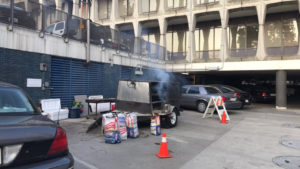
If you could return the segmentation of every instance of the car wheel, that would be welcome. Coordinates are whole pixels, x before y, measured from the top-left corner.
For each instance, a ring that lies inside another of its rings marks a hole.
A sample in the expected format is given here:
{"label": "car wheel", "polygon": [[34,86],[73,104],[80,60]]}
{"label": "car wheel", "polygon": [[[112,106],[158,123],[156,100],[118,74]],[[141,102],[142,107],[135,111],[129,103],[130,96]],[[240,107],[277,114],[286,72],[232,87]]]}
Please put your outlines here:
{"label": "car wheel", "polygon": [[206,111],[207,103],[203,101],[199,101],[197,105],[197,109],[200,113],[204,113]]}
{"label": "car wheel", "polygon": [[167,129],[168,128],[172,128],[176,126],[177,124],[178,118],[177,113],[173,110],[170,114],[166,116],[165,121]]}

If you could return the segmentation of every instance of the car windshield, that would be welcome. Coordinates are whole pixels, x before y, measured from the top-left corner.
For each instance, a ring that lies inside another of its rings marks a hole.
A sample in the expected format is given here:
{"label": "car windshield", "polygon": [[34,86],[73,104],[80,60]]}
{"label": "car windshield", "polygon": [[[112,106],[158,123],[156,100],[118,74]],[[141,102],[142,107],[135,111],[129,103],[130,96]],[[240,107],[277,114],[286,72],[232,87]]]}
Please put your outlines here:
{"label": "car windshield", "polygon": [[236,88],[232,86],[223,86],[227,88],[225,89],[231,89],[233,93],[234,92],[244,92],[240,89]]}
{"label": "car windshield", "polygon": [[1,114],[14,113],[22,113],[31,114],[35,111],[34,110],[28,99],[25,95],[20,89],[12,88],[0,88],[0,116]]}
{"label": "car windshield", "polygon": [[220,88],[223,93],[227,93],[234,92],[234,90],[230,88],[222,86]]}
{"label": "car windshield", "polygon": [[217,90],[211,87],[205,87],[206,90],[208,94],[219,94],[221,93]]}

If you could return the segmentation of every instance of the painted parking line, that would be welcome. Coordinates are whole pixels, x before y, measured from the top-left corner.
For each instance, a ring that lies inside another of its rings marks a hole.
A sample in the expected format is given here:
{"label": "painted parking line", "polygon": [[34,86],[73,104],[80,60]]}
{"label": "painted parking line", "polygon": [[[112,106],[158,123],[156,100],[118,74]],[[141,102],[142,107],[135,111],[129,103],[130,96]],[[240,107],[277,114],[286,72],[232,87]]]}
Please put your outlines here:
{"label": "painted parking line", "polygon": [[170,136],[172,137],[168,136],[167,139],[175,141],[181,143],[188,144],[188,142],[178,138],[174,137]]}
{"label": "painted parking line", "polygon": [[98,168],[93,165],[81,160],[74,156],[72,157],[76,160],[75,161],[89,168],[90,169],[100,169]]}

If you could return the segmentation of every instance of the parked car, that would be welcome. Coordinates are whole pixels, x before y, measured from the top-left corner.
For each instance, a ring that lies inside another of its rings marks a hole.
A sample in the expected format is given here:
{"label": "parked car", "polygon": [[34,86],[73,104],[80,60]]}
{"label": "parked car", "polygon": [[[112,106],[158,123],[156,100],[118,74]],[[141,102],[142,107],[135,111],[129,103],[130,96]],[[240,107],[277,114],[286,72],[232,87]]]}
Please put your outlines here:
{"label": "parked car", "polygon": [[214,96],[216,97],[221,96],[225,104],[227,110],[228,109],[239,109],[241,108],[243,103],[239,100],[238,100],[237,96],[229,96],[225,95],[217,88],[213,86],[205,85],[187,85],[182,87],[181,106],[182,107],[191,108],[195,108],[201,113],[205,112],[206,108],[211,97]]}
{"label": "parked car", "polygon": [[[68,37],[80,40],[86,40],[86,30],[83,28],[86,28],[86,22],[85,20],[73,19],[68,19],[68,23],[67,25],[67,20],[64,20],[56,22],[46,27],[45,32],[46,34],[50,34],[58,36],[64,36],[68,34]],[[68,24],[68,28],[67,26]]]}
{"label": "parked car", "polygon": [[252,101],[252,97],[251,96],[248,92],[244,91],[242,91],[242,90],[228,85],[214,84],[212,85],[210,85],[215,87],[217,88],[227,97],[231,97],[236,96],[238,100],[242,102],[242,104],[241,108],[243,108],[245,104],[246,105],[251,105]]}
{"label": "parked car", "polygon": [[9,167],[18,168],[64,168],[66,169],[73,168],[74,160],[68,149],[67,137],[65,132],[58,124],[41,115],[41,114],[26,94],[18,87],[4,82],[0,82],[0,154],[1,158],[0,163],[0,168],[4,167],[5,168]]}
{"label": "parked car", "polygon": [[254,102],[271,102],[275,101],[276,97],[276,94],[275,87],[273,87],[266,85],[244,85],[244,90],[248,92],[252,95],[253,101]]}
{"label": "parked car", "polygon": [[[56,22],[50,25],[45,29],[45,33],[48,34],[59,36],[67,36],[72,39],[80,40],[85,41],[87,40],[86,24],[86,20],[73,19],[69,19],[68,21],[64,20]],[[133,39],[127,39],[127,41],[122,43],[120,39],[116,38],[114,39],[112,34],[112,30],[108,27],[106,26],[98,25],[91,23],[90,26],[91,34],[90,38],[90,42],[93,44],[97,45],[101,45],[105,47],[117,50],[121,50],[126,52],[130,52],[130,49],[129,44],[133,44],[135,42],[129,41]],[[115,36],[117,37],[120,35],[116,34]]]}

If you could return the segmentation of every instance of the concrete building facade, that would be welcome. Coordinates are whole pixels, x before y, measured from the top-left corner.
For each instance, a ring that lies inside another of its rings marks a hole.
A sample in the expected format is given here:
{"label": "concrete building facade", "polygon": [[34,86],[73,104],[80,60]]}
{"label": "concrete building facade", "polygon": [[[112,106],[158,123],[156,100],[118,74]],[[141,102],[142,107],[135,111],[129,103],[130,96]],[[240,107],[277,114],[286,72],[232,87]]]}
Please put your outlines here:
{"label": "concrete building facade", "polygon": [[[167,52],[158,54],[163,56],[164,60],[158,60],[149,58],[145,59],[136,50],[140,49],[141,43],[135,40],[132,54],[103,48],[98,45],[92,45],[87,50],[87,43],[79,40],[75,41],[47,35],[38,37],[35,32],[17,28],[12,32],[7,31],[5,27],[0,27],[1,36],[8,40],[0,42],[0,47],[4,48],[34,52],[68,58],[85,60],[89,51],[89,60],[101,63],[133,67],[148,67],[161,68],[171,72],[188,73],[194,78],[192,83],[200,83],[212,75],[222,75],[222,82],[237,74],[237,79],[246,80],[243,76],[250,74],[254,76],[260,76],[266,72],[271,80],[276,83],[277,98],[277,108],[287,108],[287,85],[283,81],[292,81],[292,83],[299,83],[297,79],[300,68],[299,34],[300,30],[299,11],[299,0],[90,0],[29,0],[33,2],[42,4],[61,10],[46,15],[46,28],[52,24],[67,18],[69,14],[86,19],[90,18],[93,22],[130,35],[167,48]],[[27,0],[15,0],[16,6],[29,10],[33,14],[38,12],[43,8],[26,5]],[[32,16],[37,20],[42,20],[42,12]],[[38,30],[42,27],[43,23],[38,22],[34,29]],[[151,53],[151,49],[146,46],[145,51]],[[292,78],[288,77],[292,71]]]}
{"label": "concrete building facade", "polygon": [[[226,72],[258,72],[273,71],[272,76],[276,77],[277,91],[281,96],[277,95],[277,108],[286,108],[286,85],[282,85],[283,82],[279,83],[280,79],[286,79],[287,71],[300,71],[299,31],[299,4],[298,0],[95,0],[92,7],[95,12],[92,18],[94,21],[118,30],[133,34],[137,37],[143,37],[144,39],[154,43],[159,43],[167,48],[166,62],[166,68],[168,71],[175,72],[187,73],[195,75],[211,71]],[[105,11],[111,14],[103,17],[103,9],[108,11]],[[103,4],[109,6],[108,8],[103,8]]]}

